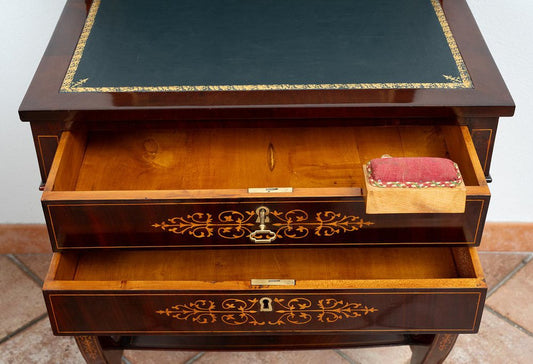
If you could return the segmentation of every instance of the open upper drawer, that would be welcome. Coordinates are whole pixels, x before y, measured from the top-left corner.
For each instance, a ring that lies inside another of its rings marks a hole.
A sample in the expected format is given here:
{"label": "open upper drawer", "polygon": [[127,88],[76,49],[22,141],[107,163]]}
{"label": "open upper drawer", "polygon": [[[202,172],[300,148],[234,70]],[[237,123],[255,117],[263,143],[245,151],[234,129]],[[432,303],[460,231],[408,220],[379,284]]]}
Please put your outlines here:
{"label": "open upper drawer", "polygon": [[[42,200],[54,250],[102,247],[146,247],[229,246],[289,245],[420,244],[479,244],[487,210],[490,194],[467,127],[455,126],[387,126],[381,127],[229,128],[100,130],[63,133]],[[449,158],[458,164],[466,186],[466,207],[464,213],[418,213],[367,215],[361,188],[363,184],[362,164],[384,154],[400,157],[428,156]]]}
{"label": "open upper drawer", "polygon": [[369,248],[242,249],[114,251],[68,252],[55,254],[43,289],[54,334],[72,334],[95,335],[126,334],[239,333],[385,332],[441,333],[445,332],[472,333],[478,329],[486,293],[486,286],[475,248],[461,247],[375,247]]}

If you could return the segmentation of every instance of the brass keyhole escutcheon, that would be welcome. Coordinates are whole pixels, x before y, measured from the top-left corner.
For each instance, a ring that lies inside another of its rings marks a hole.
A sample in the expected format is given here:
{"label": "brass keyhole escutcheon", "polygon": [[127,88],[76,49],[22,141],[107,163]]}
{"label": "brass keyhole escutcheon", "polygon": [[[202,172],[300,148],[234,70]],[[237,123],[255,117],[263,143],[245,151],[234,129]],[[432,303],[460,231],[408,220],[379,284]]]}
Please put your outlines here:
{"label": "brass keyhole escutcheon", "polygon": [[269,215],[270,211],[268,207],[262,206],[256,209],[257,220],[256,218],[256,223],[260,224],[260,229],[264,230],[266,226],[265,224],[270,222],[270,219],[268,215]]}
{"label": "brass keyhole escutcheon", "polygon": [[270,230],[266,229],[266,224],[270,222],[269,216],[270,211],[266,206],[262,206],[256,209],[257,218],[256,223],[260,224],[259,225],[259,229],[252,232],[249,236],[250,240],[255,243],[270,243],[276,239],[276,233]]}
{"label": "brass keyhole escutcheon", "polygon": [[263,312],[270,312],[273,310],[272,305],[272,299],[268,297],[264,297],[259,300],[260,306],[260,311]]}

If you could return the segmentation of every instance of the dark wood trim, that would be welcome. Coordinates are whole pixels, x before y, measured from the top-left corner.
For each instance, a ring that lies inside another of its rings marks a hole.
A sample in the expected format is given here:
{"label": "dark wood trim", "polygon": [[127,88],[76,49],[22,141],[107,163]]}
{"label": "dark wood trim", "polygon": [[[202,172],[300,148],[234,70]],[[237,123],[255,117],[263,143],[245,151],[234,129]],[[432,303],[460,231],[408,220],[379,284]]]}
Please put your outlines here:
{"label": "dark wood trim", "polygon": [[42,182],[45,183],[49,174],[55,154],[55,152],[58,146],[61,135],[62,127],[62,123],[58,122],[49,122],[45,123],[31,123],[31,126],[36,153]]}
{"label": "dark wood trim", "polygon": [[68,0],[49,45],[19,110],[21,119],[25,121],[56,120],[93,122],[99,120],[115,121],[120,120],[177,120],[268,119],[289,118],[294,119],[382,117],[415,117],[419,118],[463,116],[493,117],[513,115],[514,103],[491,56],[465,0],[445,1],[442,6],[474,84],[474,89],[447,90],[443,89],[389,90],[309,90],[287,91],[242,91],[134,93],[83,93],[79,94],[59,93],[61,84],[83,26],[87,12],[86,0]]}
{"label": "dark wood trim", "polygon": [[490,169],[498,123],[498,118],[467,118],[465,121],[469,127],[472,139],[479,159],[487,180],[490,178]]}
{"label": "dark wood trim", "polygon": [[411,364],[438,364],[443,363],[451,351],[458,337],[458,334],[436,334],[428,345],[411,345],[412,355]]}
{"label": "dark wood trim", "polygon": [[253,350],[299,350],[345,348],[363,347],[389,345],[404,345],[413,343],[412,335],[403,334],[307,334],[299,336],[278,334],[260,335],[249,334],[245,335],[213,335],[208,337],[196,335],[156,336],[122,336],[119,345],[128,350],[151,350],[163,348],[181,350],[215,350],[220,351]]}
{"label": "dark wood trim", "polygon": [[106,348],[102,347],[101,338],[94,336],[75,336],[76,343],[83,357],[88,364],[118,364],[122,363],[121,359],[123,350],[122,349],[112,348],[110,351]]}

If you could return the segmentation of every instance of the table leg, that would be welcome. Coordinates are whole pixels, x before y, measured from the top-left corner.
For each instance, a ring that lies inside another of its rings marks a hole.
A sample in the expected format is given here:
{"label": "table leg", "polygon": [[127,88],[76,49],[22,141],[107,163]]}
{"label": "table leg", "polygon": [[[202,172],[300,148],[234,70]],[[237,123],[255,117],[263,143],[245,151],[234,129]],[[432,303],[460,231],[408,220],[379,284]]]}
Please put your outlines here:
{"label": "table leg", "polygon": [[438,364],[443,363],[446,358],[451,351],[457,339],[458,335],[456,334],[437,334],[433,335],[433,339],[429,341],[428,345],[411,345],[412,356],[411,360],[411,364]]}
{"label": "table leg", "polygon": [[120,364],[123,350],[118,349],[111,349],[107,350],[102,347],[101,341],[98,336],[75,336],[76,342],[81,353],[84,358],[88,364]]}

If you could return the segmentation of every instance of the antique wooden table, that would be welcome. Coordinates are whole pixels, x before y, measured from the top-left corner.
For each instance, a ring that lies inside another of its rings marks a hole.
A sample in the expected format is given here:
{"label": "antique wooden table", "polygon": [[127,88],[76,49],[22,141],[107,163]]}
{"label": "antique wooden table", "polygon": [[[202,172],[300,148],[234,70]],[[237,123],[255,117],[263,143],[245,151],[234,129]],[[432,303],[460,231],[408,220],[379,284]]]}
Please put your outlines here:
{"label": "antique wooden table", "polygon": [[[465,1],[409,0],[404,1],[328,0],[284,1],[204,0],[156,1],[124,0],[69,0],[19,111],[22,121],[30,121],[43,183],[42,203],[54,255],[43,290],[54,334],[75,336],[87,363],[119,362],[122,349],[260,350],[331,348],[400,344],[413,345],[413,362],[443,362],[459,334],[477,332],[487,289],[475,247],[480,243],[490,195],[487,183],[499,116],[512,116],[515,107]],[[465,212],[399,211],[377,214],[366,213],[362,165],[385,154],[400,157],[444,157],[458,164],[466,187]]]}

